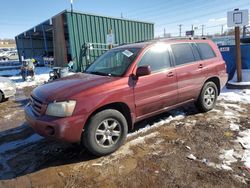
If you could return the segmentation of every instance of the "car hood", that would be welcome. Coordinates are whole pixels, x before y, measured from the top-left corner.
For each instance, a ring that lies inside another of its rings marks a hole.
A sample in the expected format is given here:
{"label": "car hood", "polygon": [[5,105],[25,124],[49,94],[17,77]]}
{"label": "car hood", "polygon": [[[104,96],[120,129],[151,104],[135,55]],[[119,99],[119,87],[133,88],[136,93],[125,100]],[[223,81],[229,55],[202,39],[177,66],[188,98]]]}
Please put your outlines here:
{"label": "car hood", "polygon": [[111,82],[119,78],[115,77],[103,76],[89,74],[79,73],[51,82],[40,86],[33,90],[32,95],[38,99],[43,101],[44,102],[51,102],[55,100],[59,101],[62,100],[67,100],[81,92],[87,91],[87,90],[95,87],[101,85]]}

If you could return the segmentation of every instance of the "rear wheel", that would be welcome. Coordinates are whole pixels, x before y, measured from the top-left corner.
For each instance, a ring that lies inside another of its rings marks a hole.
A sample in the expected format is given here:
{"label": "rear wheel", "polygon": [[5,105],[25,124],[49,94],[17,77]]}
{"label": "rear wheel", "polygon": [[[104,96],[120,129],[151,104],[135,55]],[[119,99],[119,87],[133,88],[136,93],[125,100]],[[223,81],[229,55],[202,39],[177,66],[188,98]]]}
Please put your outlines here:
{"label": "rear wheel", "polygon": [[119,111],[111,109],[110,109],[99,112],[93,116],[92,116],[90,120],[86,126],[82,136],[82,141],[85,146],[88,150],[88,151],[97,156],[101,156],[109,154],[113,152],[119,148],[124,142],[126,138],[128,129],[127,122],[125,118]]}
{"label": "rear wheel", "polygon": [[213,109],[216,103],[218,94],[218,89],[214,82],[206,82],[203,87],[199,97],[195,104],[200,111],[205,112],[209,111]]}

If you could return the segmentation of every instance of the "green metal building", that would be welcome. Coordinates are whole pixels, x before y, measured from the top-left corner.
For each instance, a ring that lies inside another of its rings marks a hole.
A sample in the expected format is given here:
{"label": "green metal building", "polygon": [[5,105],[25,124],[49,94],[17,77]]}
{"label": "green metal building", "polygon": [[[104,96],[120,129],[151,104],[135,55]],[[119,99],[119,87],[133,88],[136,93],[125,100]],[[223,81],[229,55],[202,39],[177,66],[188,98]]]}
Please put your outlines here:
{"label": "green metal building", "polygon": [[73,12],[65,10],[57,15],[34,27],[29,30],[22,33],[15,37],[20,61],[23,55],[23,58],[34,58],[41,59],[45,56],[49,56],[54,57],[54,66],[65,66],[70,61],[74,61],[74,70],[81,71],[85,69],[88,64],[92,62],[98,57],[106,51],[111,43],[115,46],[118,45],[153,39],[154,37],[154,25],[153,23],[117,18],[77,12]]}

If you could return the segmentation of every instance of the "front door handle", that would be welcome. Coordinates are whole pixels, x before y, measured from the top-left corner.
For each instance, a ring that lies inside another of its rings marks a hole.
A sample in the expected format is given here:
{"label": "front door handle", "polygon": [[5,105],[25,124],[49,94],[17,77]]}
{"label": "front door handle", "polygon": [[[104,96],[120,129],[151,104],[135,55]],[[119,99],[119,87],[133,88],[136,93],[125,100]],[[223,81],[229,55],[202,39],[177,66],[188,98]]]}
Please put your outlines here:
{"label": "front door handle", "polygon": [[201,64],[199,64],[198,68],[201,69],[203,68],[203,65]]}
{"label": "front door handle", "polygon": [[173,77],[174,75],[174,73],[173,72],[169,72],[167,75],[167,77]]}

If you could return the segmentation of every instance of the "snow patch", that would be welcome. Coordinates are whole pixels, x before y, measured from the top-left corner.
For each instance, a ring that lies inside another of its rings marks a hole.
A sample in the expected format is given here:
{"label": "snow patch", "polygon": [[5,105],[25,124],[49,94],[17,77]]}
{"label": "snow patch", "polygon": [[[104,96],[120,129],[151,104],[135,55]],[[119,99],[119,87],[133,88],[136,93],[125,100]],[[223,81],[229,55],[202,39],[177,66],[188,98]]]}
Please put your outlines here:
{"label": "snow patch", "polygon": [[213,109],[209,112],[221,113],[222,111],[223,110]]}
{"label": "snow patch", "polygon": [[36,67],[35,69],[35,73],[34,80],[29,79],[28,81],[23,81],[23,80],[20,74],[20,70],[16,70],[0,71],[0,76],[5,75],[11,76],[9,78],[15,83],[17,88],[20,89],[24,88],[25,87],[32,86],[36,86],[42,84],[47,81],[48,81],[49,77],[49,73],[51,70],[51,68],[47,67]]}
{"label": "snow patch", "polygon": [[249,89],[241,90],[232,90],[224,88],[223,89],[220,96],[218,97],[225,100],[229,102],[237,102],[241,103],[248,104],[250,103],[250,91]]}
{"label": "snow patch", "polygon": [[239,133],[239,138],[238,136],[237,140],[242,146],[245,149],[244,152],[243,156],[241,160],[243,161],[246,167],[250,168],[250,129],[248,129]]}
{"label": "snow patch", "polygon": [[234,123],[230,123],[230,129],[233,131],[239,131],[239,125]]}
{"label": "snow patch", "polygon": [[[247,168],[250,168],[250,129],[248,129],[238,133],[240,134],[235,142],[238,143],[240,143],[243,149],[244,149],[243,152],[239,150],[240,151],[235,151],[234,149],[228,150],[222,150],[220,157],[223,161],[223,164],[230,165],[233,163],[239,161],[235,158],[239,158],[244,164]],[[235,124],[230,124],[230,126],[231,130],[235,131],[239,131],[239,125]]]}
{"label": "snow patch", "polygon": [[229,81],[228,82],[229,84],[238,85],[250,85],[250,69],[242,69],[242,81],[240,82],[237,81],[237,72],[235,72],[234,77]]}
{"label": "snow patch", "polygon": [[247,110],[246,109],[241,107],[241,106],[237,104],[225,103],[220,103],[220,106],[224,107],[226,111],[227,110],[235,111],[242,112],[246,112]]}
{"label": "snow patch", "polygon": [[156,137],[159,133],[160,132],[155,132],[151,133],[145,136],[140,136],[135,139],[130,141],[121,147],[118,151],[111,155],[116,155],[117,157],[117,155],[121,156],[128,155],[132,155],[133,153],[133,152],[130,148],[133,146],[145,143],[145,139],[146,141],[147,139]]}
{"label": "snow patch", "polygon": [[238,161],[237,160],[234,156],[234,150],[232,149],[230,150],[222,150],[221,154],[222,153],[219,157],[221,157],[219,158],[223,160],[223,164],[230,165],[232,164],[230,163],[234,163]]}
{"label": "snow patch", "polygon": [[147,132],[147,131],[152,129],[157,128],[165,124],[167,124],[171,122],[172,121],[176,120],[180,120],[184,118],[185,117],[185,113],[184,112],[174,111],[173,114],[160,120],[160,121],[153,124],[154,125],[150,125],[148,124],[145,128],[139,129],[139,130],[129,134],[128,137],[130,137],[140,134],[138,133],[143,133]]}

